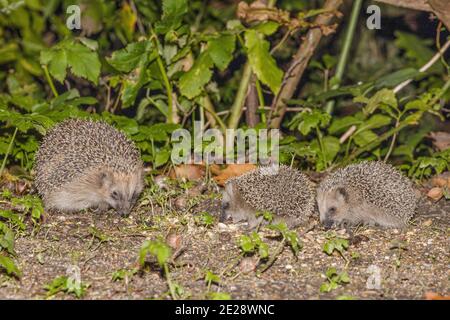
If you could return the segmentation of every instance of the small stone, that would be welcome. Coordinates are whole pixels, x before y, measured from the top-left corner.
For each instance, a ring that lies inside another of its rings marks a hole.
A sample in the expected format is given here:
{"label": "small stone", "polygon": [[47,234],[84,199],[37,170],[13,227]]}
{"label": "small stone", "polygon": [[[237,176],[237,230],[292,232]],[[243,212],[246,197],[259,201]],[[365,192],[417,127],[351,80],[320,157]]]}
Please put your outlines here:
{"label": "small stone", "polygon": [[246,257],[242,259],[239,265],[239,268],[242,273],[247,274],[255,271],[256,270],[257,262],[255,258],[251,257]]}

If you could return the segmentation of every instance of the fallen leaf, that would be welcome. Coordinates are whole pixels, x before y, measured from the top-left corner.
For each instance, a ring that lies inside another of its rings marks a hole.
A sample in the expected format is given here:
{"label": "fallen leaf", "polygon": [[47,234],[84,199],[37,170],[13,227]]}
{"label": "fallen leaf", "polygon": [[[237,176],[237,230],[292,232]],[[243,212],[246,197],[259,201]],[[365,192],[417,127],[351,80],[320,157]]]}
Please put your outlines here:
{"label": "fallen leaf", "polygon": [[220,171],[220,172],[221,173],[214,177],[215,182],[223,187],[225,183],[228,179],[239,176],[249,171],[256,169],[256,166],[253,164],[229,164],[225,169]]}
{"label": "fallen leaf", "polygon": [[441,188],[447,185],[448,181],[447,179],[440,177],[436,177],[432,178],[431,182],[434,187],[441,187]]}
{"label": "fallen leaf", "polygon": [[433,141],[432,142],[433,145],[440,151],[446,150],[446,149],[450,148],[450,133],[444,132],[431,132],[429,135]]}
{"label": "fallen leaf", "polygon": [[425,299],[428,300],[450,300],[450,296],[442,296],[433,292],[426,292],[425,295]]}
{"label": "fallen leaf", "polygon": [[437,201],[442,198],[443,194],[443,192],[442,188],[437,187],[433,187],[435,188],[430,189],[427,195],[427,196],[435,201]]}
{"label": "fallen leaf", "polygon": [[173,179],[184,179],[192,181],[203,179],[205,175],[205,171],[204,166],[200,165],[190,164],[184,164],[182,165],[176,166],[170,171],[169,176]]}

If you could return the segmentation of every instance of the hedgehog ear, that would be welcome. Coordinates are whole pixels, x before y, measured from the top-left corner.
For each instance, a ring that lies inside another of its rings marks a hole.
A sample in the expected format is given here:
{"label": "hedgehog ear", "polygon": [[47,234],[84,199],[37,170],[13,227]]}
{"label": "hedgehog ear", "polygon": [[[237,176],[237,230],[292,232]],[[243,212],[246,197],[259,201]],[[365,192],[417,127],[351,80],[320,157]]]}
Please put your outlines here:
{"label": "hedgehog ear", "polygon": [[104,171],[100,173],[98,177],[98,183],[99,187],[107,187],[113,184],[112,174],[111,173],[107,171]]}
{"label": "hedgehog ear", "polygon": [[340,187],[338,188],[337,188],[336,192],[338,197],[344,200],[344,202],[348,202],[348,193],[344,187]]}

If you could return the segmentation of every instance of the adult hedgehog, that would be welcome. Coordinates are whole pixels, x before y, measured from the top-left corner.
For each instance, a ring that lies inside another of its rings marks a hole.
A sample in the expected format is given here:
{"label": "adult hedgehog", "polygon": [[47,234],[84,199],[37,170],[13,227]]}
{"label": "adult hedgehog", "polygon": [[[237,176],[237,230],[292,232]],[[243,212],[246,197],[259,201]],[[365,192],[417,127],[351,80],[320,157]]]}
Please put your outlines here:
{"label": "adult hedgehog", "polygon": [[347,166],[332,173],[323,180],[317,189],[317,200],[321,222],[327,227],[337,224],[365,224],[386,227],[404,227],[415,212],[417,202],[417,198],[411,181],[392,166],[380,161],[367,161]]}
{"label": "adult hedgehog", "polygon": [[144,182],[143,164],[140,158],[140,153],[134,144],[121,132],[104,122],[78,119],[68,119],[51,129],[45,137],[36,155],[35,169],[36,173],[35,185],[44,202],[46,209],[67,212],[71,212],[89,208],[93,208],[104,211],[112,207],[122,216],[128,215],[143,188]]}

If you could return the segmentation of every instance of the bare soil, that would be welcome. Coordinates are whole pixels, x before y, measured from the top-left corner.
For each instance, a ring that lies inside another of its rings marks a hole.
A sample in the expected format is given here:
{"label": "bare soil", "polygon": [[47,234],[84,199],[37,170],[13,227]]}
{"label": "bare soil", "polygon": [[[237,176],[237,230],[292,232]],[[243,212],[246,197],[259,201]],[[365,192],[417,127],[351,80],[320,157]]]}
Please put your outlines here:
{"label": "bare soil", "polygon": [[[122,218],[112,211],[102,214],[91,212],[72,214],[49,214],[40,226],[28,230],[16,239],[17,264],[24,274],[18,279],[0,275],[0,299],[40,299],[48,297],[44,287],[57,277],[65,275],[74,266],[79,268],[82,282],[88,285],[84,299],[170,299],[167,282],[160,267],[150,258],[146,267],[122,280],[112,281],[112,273],[118,270],[138,268],[138,258],[140,247],[145,240],[166,239],[169,235],[180,247],[170,268],[171,280],[182,287],[182,298],[203,299],[207,297],[207,286],[205,282],[205,271],[210,270],[221,277],[221,282],[211,286],[210,291],[230,293],[232,299],[334,299],[345,296],[360,299],[423,299],[428,292],[446,296],[450,295],[450,237],[450,201],[441,200],[437,203],[422,200],[415,218],[405,230],[383,230],[365,227],[347,230],[333,230],[335,234],[349,240],[350,245],[344,256],[348,261],[347,272],[351,281],[327,293],[320,293],[319,288],[326,280],[325,273],[329,267],[335,267],[339,272],[345,269],[346,261],[336,252],[330,256],[322,251],[328,233],[316,221],[297,229],[303,249],[295,256],[287,245],[268,270],[261,274],[252,271],[245,273],[241,262],[238,240],[241,235],[248,233],[245,226],[218,222],[219,204],[220,199],[209,191],[204,195],[189,197],[187,203],[180,192],[167,191],[163,193],[145,194],[140,205],[129,218]],[[206,227],[199,223],[199,213],[206,210],[217,218],[212,226]],[[270,246],[270,254],[274,252],[280,240],[269,238],[271,232],[263,230],[264,239]],[[75,299],[73,295],[59,293],[51,298],[62,299]],[[374,288],[371,284],[378,271],[380,276],[380,286]],[[244,261],[251,264],[255,261],[251,258]]]}

